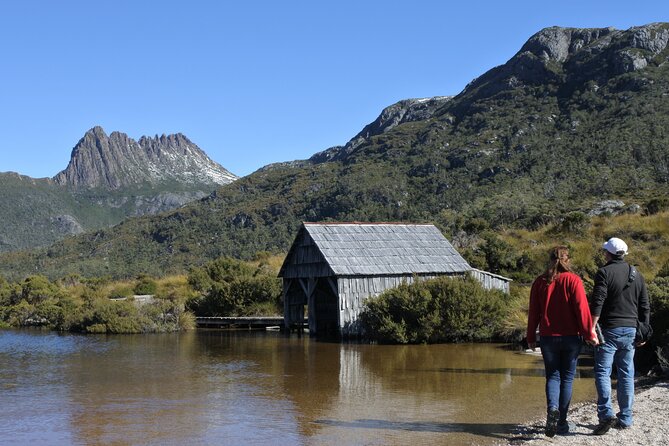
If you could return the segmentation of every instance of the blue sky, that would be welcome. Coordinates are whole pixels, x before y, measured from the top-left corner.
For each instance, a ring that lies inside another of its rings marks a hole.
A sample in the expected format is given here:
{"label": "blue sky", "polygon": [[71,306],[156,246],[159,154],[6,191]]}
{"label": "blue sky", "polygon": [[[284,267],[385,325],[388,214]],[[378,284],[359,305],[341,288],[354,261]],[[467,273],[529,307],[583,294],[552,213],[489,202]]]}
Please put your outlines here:
{"label": "blue sky", "polygon": [[67,166],[72,148],[88,129],[100,124],[106,132],[121,131],[134,138],[182,132],[216,161],[237,175],[246,175],[269,163],[306,158],[333,145],[344,144],[384,109],[400,99],[458,94],[469,81],[512,57],[532,34],[547,26],[626,28],[669,19],[669,2],[663,1],[458,1],[339,0],[335,1],[164,1],[120,0],[72,1],[1,0],[0,9],[0,172],[13,171],[34,177],[52,176]]}

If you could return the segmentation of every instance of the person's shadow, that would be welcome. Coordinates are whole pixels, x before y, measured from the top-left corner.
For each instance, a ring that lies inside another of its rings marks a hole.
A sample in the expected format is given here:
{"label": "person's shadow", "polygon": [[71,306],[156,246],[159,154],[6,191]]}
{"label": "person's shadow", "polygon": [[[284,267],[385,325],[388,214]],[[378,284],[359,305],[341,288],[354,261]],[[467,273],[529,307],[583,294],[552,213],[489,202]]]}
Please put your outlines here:
{"label": "person's shadow", "polygon": [[393,421],[373,419],[361,419],[350,421],[328,420],[316,420],[316,423],[331,426],[350,428],[399,430],[419,432],[452,433],[466,433],[500,439],[508,439],[516,428],[518,428],[518,424],[494,423],[456,423],[397,421]]}

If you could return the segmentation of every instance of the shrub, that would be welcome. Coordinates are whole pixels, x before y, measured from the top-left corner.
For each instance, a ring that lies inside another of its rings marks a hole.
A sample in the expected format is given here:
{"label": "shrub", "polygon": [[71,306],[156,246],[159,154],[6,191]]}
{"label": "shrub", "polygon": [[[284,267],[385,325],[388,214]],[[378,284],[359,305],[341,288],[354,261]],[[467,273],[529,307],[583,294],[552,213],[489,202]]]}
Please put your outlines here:
{"label": "shrub", "polygon": [[183,311],[179,316],[178,324],[181,330],[190,330],[196,328],[196,318],[194,314],[187,311]]}
{"label": "shrub", "polygon": [[94,304],[92,316],[90,320],[85,322],[85,331],[90,332],[101,333],[103,325],[105,328],[104,332],[111,333],[142,333],[142,322],[139,317],[137,309],[133,303],[129,301],[114,302],[107,299],[98,299]]}
{"label": "shrub", "polygon": [[188,274],[187,281],[191,288],[199,292],[205,292],[210,289],[213,283],[209,275],[204,268],[199,268],[195,267],[190,269]]}
{"label": "shrub", "polygon": [[646,203],[646,210],[648,215],[653,215],[658,213],[669,209],[669,199],[665,198],[653,198]]}
{"label": "shrub", "polygon": [[561,232],[579,235],[584,235],[589,227],[590,225],[589,217],[583,212],[576,211],[574,212],[570,212],[561,222],[559,227]]}
{"label": "shrub", "polygon": [[11,326],[22,326],[29,325],[30,321],[34,319],[36,311],[34,306],[26,301],[22,300],[16,304],[10,307],[6,313],[6,318]]}
{"label": "shrub", "polygon": [[[127,284],[121,284],[113,287],[109,293],[109,299],[115,299],[128,298],[132,296],[134,292],[134,289],[137,289],[137,286],[133,287]],[[145,293],[138,293],[136,294],[145,294]],[[152,293],[146,293],[147,295]]]}
{"label": "shrub", "polygon": [[441,320],[435,300],[424,282],[418,282],[410,285],[405,283],[396,288],[389,289],[376,298],[368,299],[360,316],[360,320],[364,330],[370,338],[382,343],[423,343],[431,340],[435,329]]}
{"label": "shrub", "polygon": [[22,285],[21,293],[21,297],[30,303],[38,303],[52,297],[56,297],[58,293],[58,287],[50,282],[46,277],[39,275],[27,277]]}
{"label": "shrub", "polygon": [[656,276],[659,277],[669,277],[669,261],[666,261],[661,267]]}
{"label": "shrub", "polygon": [[140,275],[137,279],[138,281],[135,286],[133,290],[135,295],[154,295],[157,290],[157,284],[155,280],[148,276],[144,275]]}
{"label": "shrub", "polygon": [[501,274],[515,268],[516,260],[516,255],[512,246],[500,238],[493,232],[486,232],[483,236],[485,243],[481,248],[485,256],[488,271],[497,274]]}
{"label": "shrub", "polygon": [[441,307],[442,319],[440,330],[444,339],[452,341],[479,341],[493,338],[499,334],[505,315],[505,303],[508,297],[500,290],[485,290],[480,283],[471,278],[453,280],[446,278],[441,278],[428,283],[432,295],[437,297]]}
{"label": "shrub", "polygon": [[669,344],[669,277],[656,277],[653,281],[648,284],[648,290],[650,298],[651,308],[651,324],[654,330],[655,343],[665,345]]}
{"label": "shrub", "polygon": [[200,316],[243,316],[255,314],[262,308],[272,308],[271,314],[279,313],[281,306],[281,282],[264,264],[260,264],[257,268],[245,262],[227,258],[221,258],[209,263],[203,268],[192,268],[188,277],[188,283],[198,289],[202,290],[202,295],[188,301],[186,305],[187,309]]}
{"label": "shrub", "polygon": [[503,322],[507,312],[506,305],[508,298],[503,292],[495,290],[486,290],[473,278],[442,278],[400,285],[366,301],[360,316],[360,321],[367,337],[380,343],[420,343],[454,341],[479,341],[493,338],[500,335]]}

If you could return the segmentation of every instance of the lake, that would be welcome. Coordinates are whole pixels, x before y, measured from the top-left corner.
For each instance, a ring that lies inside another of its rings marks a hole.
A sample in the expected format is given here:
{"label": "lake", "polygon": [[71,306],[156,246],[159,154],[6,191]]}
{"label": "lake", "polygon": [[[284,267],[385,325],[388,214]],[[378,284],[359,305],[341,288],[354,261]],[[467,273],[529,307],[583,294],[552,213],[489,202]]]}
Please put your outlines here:
{"label": "lake", "polygon": [[[505,437],[521,422],[545,416],[543,364],[540,356],[524,354],[503,344],[454,344],[399,346],[319,342],[306,336],[286,335],[277,332],[204,330],[173,334],[125,335],[73,335],[34,330],[0,330],[0,444],[25,445],[292,445],[396,445],[428,443],[435,445],[491,444]],[[583,356],[574,388],[574,402],[595,398],[590,358]]]}

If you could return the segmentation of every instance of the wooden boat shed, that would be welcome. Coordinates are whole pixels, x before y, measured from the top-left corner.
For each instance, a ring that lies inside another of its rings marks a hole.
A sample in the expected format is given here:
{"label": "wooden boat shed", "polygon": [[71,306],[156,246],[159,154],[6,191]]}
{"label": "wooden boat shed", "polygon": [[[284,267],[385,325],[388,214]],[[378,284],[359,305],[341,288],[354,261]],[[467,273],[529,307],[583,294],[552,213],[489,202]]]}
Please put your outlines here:
{"label": "wooden boat shed", "polygon": [[286,329],[304,320],[304,306],[307,305],[309,330],[312,335],[331,335],[354,336],[361,333],[357,319],[365,299],[379,294],[404,282],[410,283],[416,278],[432,278],[443,275],[456,276],[470,274],[478,280],[487,288],[497,288],[508,292],[510,279],[472,268],[434,225],[423,224],[369,223],[303,223],[299,230],[279,273],[283,280],[284,322]]}

